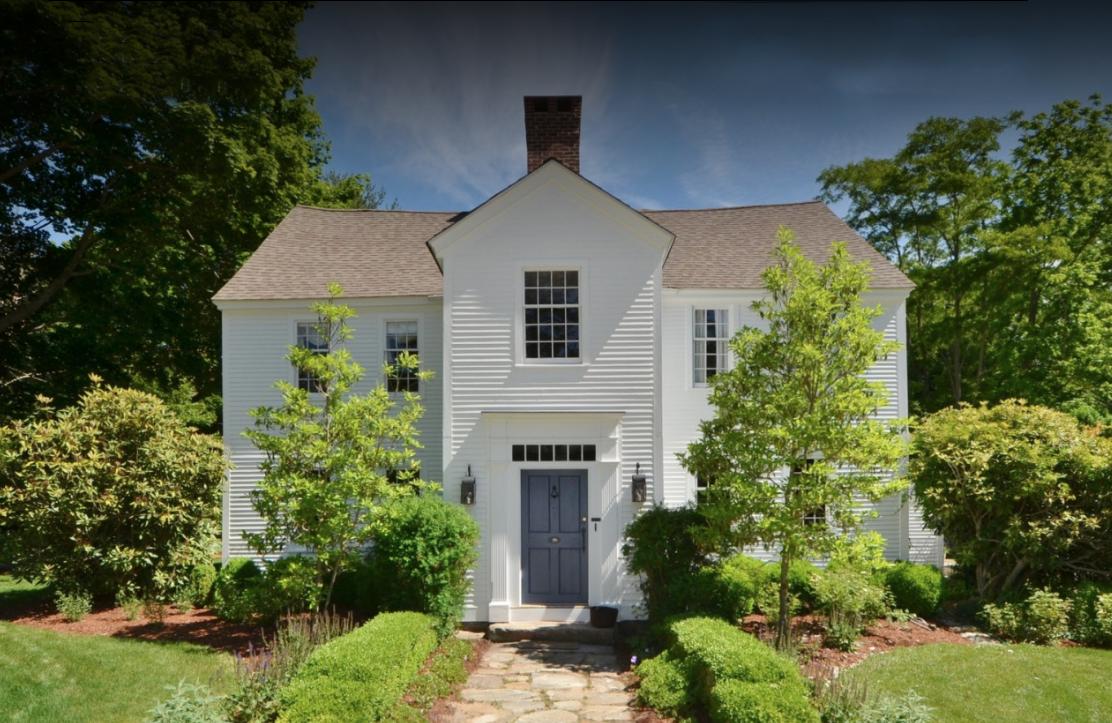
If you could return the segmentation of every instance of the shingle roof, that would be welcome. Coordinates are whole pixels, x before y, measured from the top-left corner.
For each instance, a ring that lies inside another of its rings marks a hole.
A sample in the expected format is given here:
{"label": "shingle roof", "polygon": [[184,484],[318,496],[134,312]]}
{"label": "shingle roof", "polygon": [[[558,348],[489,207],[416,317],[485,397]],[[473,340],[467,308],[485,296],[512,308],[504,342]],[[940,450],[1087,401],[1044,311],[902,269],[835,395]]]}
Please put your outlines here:
{"label": "shingle roof", "polygon": [[[425,242],[466,214],[454,212],[420,212],[372,210],[336,210],[296,206],[237,273],[215,296],[214,300],[318,299],[328,281],[340,282],[348,298],[407,296],[435,296],[443,294],[442,274]],[[805,255],[818,263],[827,259],[831,242],[845,241],[852,257],[872,264],[874,289],[910,289],[914,284],[819,201],[792,204],[679,211],[643,211],[644,215],[677,236],[664,268],[663,285],[668,288],[715,289],[752,289],[761,287],[760,273],[768,266],[779,225],[790,227]]]}

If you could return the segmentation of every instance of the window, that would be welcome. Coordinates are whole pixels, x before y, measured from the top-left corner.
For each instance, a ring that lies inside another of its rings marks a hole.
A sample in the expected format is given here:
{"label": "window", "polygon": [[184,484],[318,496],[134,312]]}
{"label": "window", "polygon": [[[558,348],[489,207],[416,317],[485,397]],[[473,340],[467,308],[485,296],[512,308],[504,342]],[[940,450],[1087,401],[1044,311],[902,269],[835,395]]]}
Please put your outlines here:
{"label": "window", "polygon": [[[820,505],[805,512],[802,519],[803,523],[807,525],[816,524],[825,524],[827,520],[825,505]],[[814,465],[815,459],[808,459],[802,464],[793,464],[790,474],[794,476],[802,475]]]}
{"label": "window", "polygon": [[696,477],[696,504],[702,504],[707,502],[709,491],[715,484],[716,478],[712,476],[706,476],[700,475]]}
{"label": "window", "polygon": [[596,445],[560,444],[516,444],[511,447],[512,461],[596,461]]}
{"label": "window", "polygon": [[525,358],[529,360],[576,360],[580,358],[580,333],[579,272],[575,270],[558,271],[524,271],[524,346]]}
{"label": "window", "polygon": [[[318,328],[318,324],[313,322],[298,322],[296,329],[296,346],[311,350],[316,354],[324,355],[329,353],[328,341]],[[320,380],[305,369],[298,369],[298,388],[312,392],[322,392]]]}
{"label": "window", "polygon": [[394,322],[386,322],[386,341],[385,362],[396,369],[386,380],[388,392],[419,392],[419,382],[416,369],[400,368],[396,367],[399,356],[406,351],[415,357],[418,353],[417,321],[398,321]]}
{"label": "window", "polygon": [[728,311],[720,309],[695,309],[694,314],[693,353],[693,381],[696,386],[706,385],[715,375],[728,369],[728,344],[729,334]]}

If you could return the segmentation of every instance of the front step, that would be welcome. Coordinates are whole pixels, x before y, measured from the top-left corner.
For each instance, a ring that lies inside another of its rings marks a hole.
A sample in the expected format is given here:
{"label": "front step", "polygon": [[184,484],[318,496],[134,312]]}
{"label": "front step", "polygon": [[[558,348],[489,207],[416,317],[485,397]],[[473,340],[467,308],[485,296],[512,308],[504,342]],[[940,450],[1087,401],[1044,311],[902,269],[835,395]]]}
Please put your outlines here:
{"label": "front step", "polygon": [[612,645],[615,640],[615,628],[597,628],[585,623],[537,622],[512,622],[510,623],[491,623],[487,632],[487,638],[493,642],[513,642],[526,641],[575,643],[605,645]]}

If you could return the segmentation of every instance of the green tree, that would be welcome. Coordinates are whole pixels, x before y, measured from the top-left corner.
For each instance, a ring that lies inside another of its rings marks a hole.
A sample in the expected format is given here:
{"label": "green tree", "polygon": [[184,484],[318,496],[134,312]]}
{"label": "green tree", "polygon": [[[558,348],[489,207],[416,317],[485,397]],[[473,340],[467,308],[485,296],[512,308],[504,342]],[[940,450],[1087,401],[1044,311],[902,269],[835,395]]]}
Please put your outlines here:
{"label": "green tree", "polygon": [[[861,499],[876,501],[905,487],[893,474],[906,453],[902,424],[876,420],[876,412],[888,402],[887,386],[864,379],[865,371],[899,348],[870,325],[881,309],[862,305],[861,294],[868,290],[868,265],[852,262],[843,245],[835,244],[826,266],[815,267],[792,242],[792,232],[781,227],[775,262],[762,276],[767,296],[751,306],[769,328],[743,327],[730,342],[737,366],[714,377],[709,398],[715,417],[701,423],[701,436],[679,459],[690,472],[714,480],[704,505],[708,533],[718,536],[718,544],[736,548],[758,542],[780,554],[778,646],[786,646],[789,634],[789,572],[792,561],[828,553],[842,534],[859,529],[862,521]],[[814,524],[809,518],[821,510],[827,523]]]}
{"label": "green tree", "polygon": [[0,428],[0,548],[20,578],[54,583],[62,592],[125,596],[161,600],[186,588],[194,564],[206,560],[218,530],[220,496],[227,466],[220,441],[187,427],[157,398],[141,392],[104,386],[94,379],[94,387],[80,398],[78,405],[55,412],[44,398],[36,418]]}
{"label": "green tree", "polygon": [[[278,553],[291,543],[305,548],[316,557],[319,580],[328,590],[324,606],[329,606],[337,574],[357,563],[363,550],[372,539],[374,518],[388,499],[410,494],[420,484],[414,452],[419,446],[415,425],[424,413],[417,395],[407,391],[400,400],[380,382],[366,396],[350,393],[365,373],[343,345],[352,335],[345,321],[355,315],[350,307],[336,303],[343,290],[337,283],[328,285],[329,300],[311,305],[318,316],[317,331],[327,352],[292,346],[286,359],[307,375],[309,389],[283,381],[274,383],[284,398],[281,407],[259,407],[251,412],[257,427],[243,432],[266,457],[260,465],[263,477],[251,500],[266,526],[261,534],[245,534],[245,539],[260,554]],[[402,354],[397,366],[415,370],[418,362],[415,356]],[[421,379],[429,378],[428,372],[415,372]],[[397,370],[386,365],[385,377]]]}
{"label": "green tree", "polygon": [[931,414],[916,428],[909,472],[927,524],[945,537],[958,563],[975,572],[978,593],[982,599],[995,601],[1029,582],[1037,585],[1093,577],[1108,577],[1112,555],[1112,442],[1079,425],[1071,415],[1010,400],[993,407],[963,405]]}
{"label": "green tree", "polygon": [[375,204],[385,198],[363,175],[345,179],[337,186],[320,173],[328,150],[311,97],[302,92],[315,61],[298,56],[296,30],[311,2],[47,2],[40,0],[0,0],[0,390],[0,418],[21,416],[33,407],[35,393],[45,393],[66,404],[87,386],[87,372],[98,371],[112,383],[165,391],[192,385],[203,400],[219,393],[219,313],[209,301],[296,202],[330,205]]}

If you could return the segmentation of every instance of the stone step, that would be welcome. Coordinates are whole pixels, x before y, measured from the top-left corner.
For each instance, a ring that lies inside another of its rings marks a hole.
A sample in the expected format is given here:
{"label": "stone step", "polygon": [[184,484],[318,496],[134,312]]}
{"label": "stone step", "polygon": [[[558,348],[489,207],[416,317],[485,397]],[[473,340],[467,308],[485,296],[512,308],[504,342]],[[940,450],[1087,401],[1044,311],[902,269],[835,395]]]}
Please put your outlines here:
{"label": "stone step", "polygon": [[486,636],[493,642],[515,642],[524,641],[578,643],[586,644],[611,645],[615,642],[614,628],[596,628],[586,623],[546,622],[517,622],[513,623],[491,623]]}

